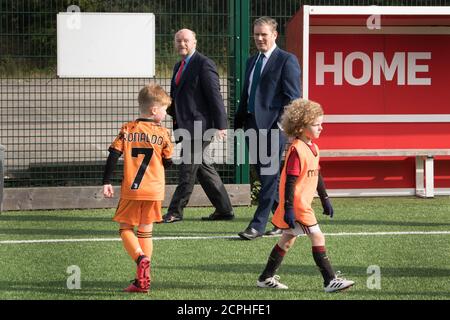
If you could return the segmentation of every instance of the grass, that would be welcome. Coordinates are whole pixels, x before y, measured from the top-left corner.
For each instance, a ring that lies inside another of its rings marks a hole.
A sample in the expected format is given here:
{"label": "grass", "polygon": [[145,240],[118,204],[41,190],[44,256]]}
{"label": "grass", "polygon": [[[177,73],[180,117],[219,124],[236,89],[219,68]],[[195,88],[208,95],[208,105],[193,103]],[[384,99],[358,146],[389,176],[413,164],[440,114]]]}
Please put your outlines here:
{"label": "grass", "polygon": [[[0,299],[171,299],[189,300],[204,299],[264,299],[306,299],[380,299],[385,300],[448,299],[450,295],[450,234],[327,236],[327,248],[334,267],[356,282],[352,289],[340,294],[323,294],[321,276],[313,262],[309,240],[304,237],[299,238],[295,246],[287,255],[278,273],[282,281],[290,286],[288,291],[263,290],[256,288],[255,283],[277,238],[268,237],[251,241],[237,240],[234,236],[246,227],[256,208],[236,207],[236,220],[223,222],[204,222],[199,218],[212,212],[212,208],[187,208],[184,222],[155,225],[154,236],[160,238],[172,236],[231,236],[227,239],[175,240],[162,239],[154,241],[154,255],[152,263],[152,290],[149,295],[127,294],[120,292],[134,276],[135,266],[125,252],[120,241],[67,243],[0,244]],[[407,198],[364,198],[332,199],[336,214],[333,220],[320,214],[320,208],[316,207],[321,228],[325,233],[403,231],[450,231],[450,198],[421,199]],[[110,220],[115,210],[68,210],[64,211],[7,212],[0,214],[0,241],[11,240],[95,238],[118,238],[117,225]],[[67,267],[77,265],[81,271],[81,290],[69,290],[66,285],[68,277]],[[369,275],[366,269],[372,265],[380,266],[381,273],[381,289],[368,289],[366,285]]]}

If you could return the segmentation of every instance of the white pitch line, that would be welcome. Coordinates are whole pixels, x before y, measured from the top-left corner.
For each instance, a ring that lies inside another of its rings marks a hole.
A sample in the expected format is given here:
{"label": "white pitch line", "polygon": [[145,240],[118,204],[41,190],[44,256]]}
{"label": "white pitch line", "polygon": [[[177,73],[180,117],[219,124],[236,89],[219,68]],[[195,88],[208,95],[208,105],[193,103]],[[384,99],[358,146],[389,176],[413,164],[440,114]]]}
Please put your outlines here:
{"label": "white pitch line", "polygon": [[366,232],[344,233],[346,232],[340,233],[324,233],[324,235],[333,236],[371,236],[398,235],[439,235],[450,234],[450,231],[403,231],[405,232],[399,231],[395,231],[397,232]]}
{"label": "white pitch line", "polygon": [[[324,233],[325,236],[378,236],[401,235],[450,235],[450,231],[395,231],[393,232],[357,232],[351,233],[347,232],[337,233]],[[8,240],[0,241],[0,244],[25,244],[48,243],[65,243],[88,242],[108,242],[121,241],[121,238],[85,238],[83,239],[51,239],[29,240]],[[240,238],[237,236],[170,236],[168,237],[154,237],[153,240],[196,240],[219,239],[238,239]]]}

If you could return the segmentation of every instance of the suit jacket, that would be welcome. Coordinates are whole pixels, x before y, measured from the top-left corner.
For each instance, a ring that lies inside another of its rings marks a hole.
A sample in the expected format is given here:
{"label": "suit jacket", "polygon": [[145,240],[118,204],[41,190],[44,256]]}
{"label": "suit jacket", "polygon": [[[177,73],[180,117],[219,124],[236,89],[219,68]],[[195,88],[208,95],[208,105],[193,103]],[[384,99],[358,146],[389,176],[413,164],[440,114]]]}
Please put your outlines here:
{"label": "suit jacket", "polygon": [[175,83],[175,77],[181,63],[180,61],[174,66],[171,87],[170,95],[172,99],[172,103],[167,112],[172,116],[174,123],[174,129],[182,128],[188,130],[193,138],[194,130],[194,121],[201,121],[202,134],[207,130],[212,128],[219,129],[227,129],[227,118],[223,101],[220,91],[220,87],[219,78],[216,67],[213,61],[197,51],[195,51],[184,70],[178,86]]}
{"label": "suit jacket", "polygon": [[[300,79],[301,73],[299,64],[297,58],[292,54],[277,47],[272,53],[263,70],[256,90],[255,101],[255,116],[258,129],[269,129],[273,127],[275,121],[279,121],[285,106],[295,99],[301,97]],[[258,54],[248,58],[246,66],[244,87],[241,95],[240,102],[235,117],[235,129],[243,127],[247,116],[248,91],[251,72],[257,60]]]}

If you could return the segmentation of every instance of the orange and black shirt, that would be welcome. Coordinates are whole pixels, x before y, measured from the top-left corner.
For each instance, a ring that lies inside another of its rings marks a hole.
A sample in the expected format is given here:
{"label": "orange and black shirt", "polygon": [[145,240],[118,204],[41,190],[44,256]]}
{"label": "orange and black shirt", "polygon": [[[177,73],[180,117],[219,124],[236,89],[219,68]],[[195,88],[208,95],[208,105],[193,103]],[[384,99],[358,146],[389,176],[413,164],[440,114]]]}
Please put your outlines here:
{"label": "orange and black shirt", "polygon": [[109,149],[110,153],[104,175],[103,184],[109,184],[112,174],[111,166],[114,167],[116,161],[110,159],[110,157],[119,159],[120,155],[124,155],[124,163],[123,178],[121,188],[121,198],[132,200],[164,200],[165,179],[164,164],[164,160],[170,160],[172,156],[173,146],[168,130],[150,119],[139,118],[137,120],[123,124],[119,134],[112,143]]}

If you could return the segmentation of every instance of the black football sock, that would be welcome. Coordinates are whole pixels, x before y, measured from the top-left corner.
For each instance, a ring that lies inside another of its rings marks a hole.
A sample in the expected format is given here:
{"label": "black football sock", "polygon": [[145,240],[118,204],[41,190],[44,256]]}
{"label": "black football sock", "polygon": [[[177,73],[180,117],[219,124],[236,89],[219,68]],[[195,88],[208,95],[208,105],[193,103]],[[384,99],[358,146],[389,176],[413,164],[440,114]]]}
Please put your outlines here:
{"label": "black football sock", "polygon": [[139,255],[139,256],[136,261],[136,265],[137,263],[139,266],[139,264],[144,257],[147,257],[143,254]]}
{"label": "black football sock", "polygon": [[325,246],[313,246],[312,248],[312,252],[314,260],[320,271],[323,277],[324,281],[324,286],[327,286],[330,282],[335,276],[335,274],[332,267],[329,259],[327,255],[326,254],[326,250]]}
{"label": "black football sock", "polygon": [[268,278],[273,277],[280,266],[284,257],[286,253],[283,249],[276,244],[271,252],[266,266],[259,278],[259,281],[263,281]]}

